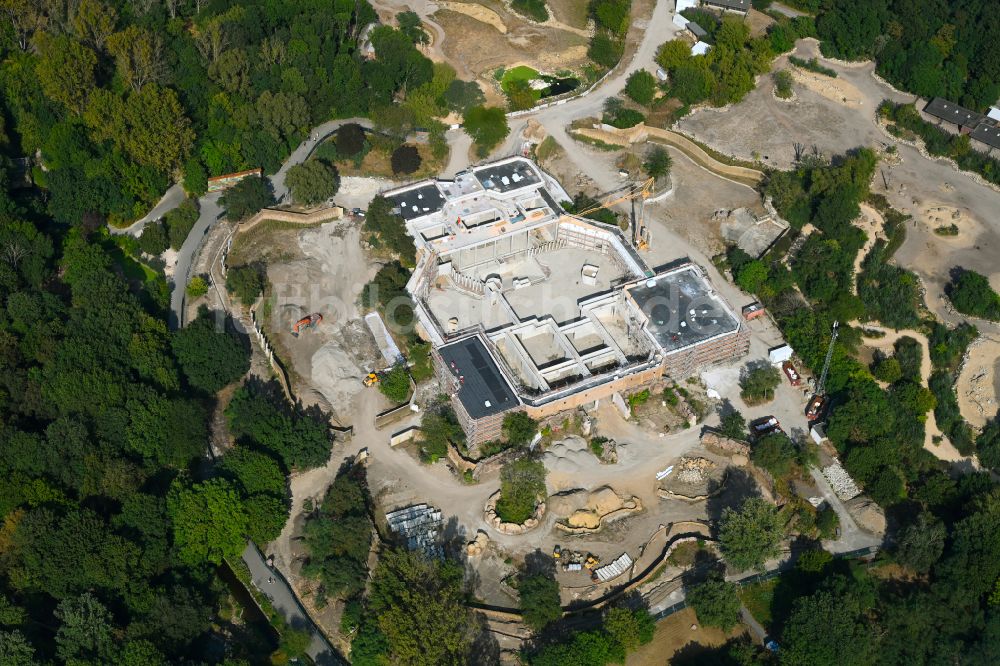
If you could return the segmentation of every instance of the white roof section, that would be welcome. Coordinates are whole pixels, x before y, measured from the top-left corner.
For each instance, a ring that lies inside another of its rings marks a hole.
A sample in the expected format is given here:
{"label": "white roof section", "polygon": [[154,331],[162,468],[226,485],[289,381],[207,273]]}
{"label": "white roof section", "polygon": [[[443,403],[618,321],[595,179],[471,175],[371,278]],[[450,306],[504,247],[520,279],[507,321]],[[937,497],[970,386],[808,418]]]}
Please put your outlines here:
{"label": "white roof section", "polygon": [[692,48],[692,55],[705,55],[711,49],[711,45],[707,43],[702,41],[698,41]]}
{"label": "white roof section", "polygon": [[769,359],[772,364],[780,364],[791,359],[793,352],[792,348],[788,344],[782,345],[769,350]]}
{"label": "white roof section", "polygon": [[1000,109],[996,106],[992,106],[987,113],[987,117],[994,120],[1000,121]]}

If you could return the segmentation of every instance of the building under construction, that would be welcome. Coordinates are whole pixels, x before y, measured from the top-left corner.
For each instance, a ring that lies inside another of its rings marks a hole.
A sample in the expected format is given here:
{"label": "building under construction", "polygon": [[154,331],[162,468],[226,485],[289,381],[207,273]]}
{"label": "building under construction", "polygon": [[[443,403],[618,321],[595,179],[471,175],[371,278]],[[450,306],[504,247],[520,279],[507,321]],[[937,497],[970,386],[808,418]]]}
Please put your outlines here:
{"label": "building under construction", "polygon": [[555,202],[570,199],[559,184],[527,159],[515,157],[465,171],[451,181],[424,181],[384,193],[396,204],[418,249],[417,265],[408,285],[421,334],[433,343],[436,373],[450,392],[455,409],[472,445],[499,438],[504,414],[521,408],[537,419],[642,386],[665,374],[681,380],[707,365],[745,355],[750,337],[741,320],[715,291],[700,267],[683,259],[659,272],[652,272],[618,228],[567,214]]}

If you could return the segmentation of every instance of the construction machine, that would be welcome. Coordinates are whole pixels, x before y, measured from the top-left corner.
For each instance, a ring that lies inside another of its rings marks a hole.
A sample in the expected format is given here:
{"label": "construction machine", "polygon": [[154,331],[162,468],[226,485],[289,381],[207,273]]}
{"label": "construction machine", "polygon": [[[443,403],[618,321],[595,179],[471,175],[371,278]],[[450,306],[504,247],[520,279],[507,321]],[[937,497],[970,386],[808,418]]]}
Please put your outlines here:
{"label": "construction machine", "polygon": [[379,376],[374,372],[370,372],[363,380],[363,385],[366,387],[370,387],[376,385],[379,381]]}
{"label": "construction machine", "polygon": [[575,214],[582,217],[602,209],[610,209],[617,204],[627,201],[631,203],[631,214],[630,225],[632,233],[631,238],[633,246],[640,250],[649,250],[650,234],[644,218],[644,202],[651,195],[655,178],[650,178],[640,183],[632,183],[608,193],[599,204]]}
{"label": "construction machine", "polygon": [[839,334],[839,321],[834,321],[832,327],[832,333],[831,338],[820,377],[816,385],[815,392],[808,404],[806,412],[807,420],[812,421],[817,420],[823,412],[827,403],[827,397],[825,393],[825,383],[827,379],[834,349],[835,342]]}
{"label": "construction machine", "polygon": [[561,546],[557,544],[557,545],[554,546],[552,555],[553,559],[560,559],[561,557],[562,551]]}
{"label": "construction machine", "polygon": [[301,331],[314,328],[323,321],[323,316],[319,313],[313,313],[298,320],[292,327],[291,332],[294,337],[298,337]]}

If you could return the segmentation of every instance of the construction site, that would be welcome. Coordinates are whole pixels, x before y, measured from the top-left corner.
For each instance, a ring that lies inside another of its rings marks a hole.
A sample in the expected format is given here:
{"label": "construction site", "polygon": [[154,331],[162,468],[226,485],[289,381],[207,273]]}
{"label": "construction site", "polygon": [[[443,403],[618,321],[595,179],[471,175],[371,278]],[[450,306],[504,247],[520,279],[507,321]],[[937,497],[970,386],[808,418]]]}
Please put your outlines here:
{"label": "construction site", "polygon": [[[504,413],[522,408],[533,418],[540,419],[642,386],[666,374],[679,381],[714,363],[736,359],[748,352],[750,334],[734,311],[716,291],[701,268],[682,257],[663,267],[649,268],[639,252],[648,245],[648,232],[634,215],[631,240],[617,227],[566,213],[557,202],[569,199],[560,184],[527,159],[514,157],[461,172],[452,181],[426,180],[384,193],[395,203],[417,247],[417,266],[407,286],[414,302],[421,335],[432,341],[438,376],[450,391],[457,414],[473,445],[498,438]],[[628,198],[640,200],[648,195],[648,187],[636,187],[606,205]]]}

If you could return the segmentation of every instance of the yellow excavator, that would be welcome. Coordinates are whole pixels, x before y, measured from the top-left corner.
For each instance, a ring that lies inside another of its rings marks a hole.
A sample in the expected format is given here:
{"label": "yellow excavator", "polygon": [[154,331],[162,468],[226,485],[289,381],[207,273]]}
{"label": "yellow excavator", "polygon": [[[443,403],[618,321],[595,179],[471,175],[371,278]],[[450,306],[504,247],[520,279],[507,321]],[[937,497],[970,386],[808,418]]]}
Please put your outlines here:
{"label": "yellow excavator", "polygon": [[378,374],[374,372],[370,372],[363,380],[363,385],[366,387],[370,387],[375,385],[379,383],[379,378]]}
{"label": "yellow excavator", "polygon": [[[655,181],[654,177],[640,183],[633,182],[607,194],[602,202],[597,205],[577,213],[581,217],[603,209],[609,209],[622,202],[628,201],[632,204],[631,217],[632,243],[638,250],[649,250],[650,234],[644,219],[644,201],[651,195]],[[638,201],[638,211],[635,205]]]}

